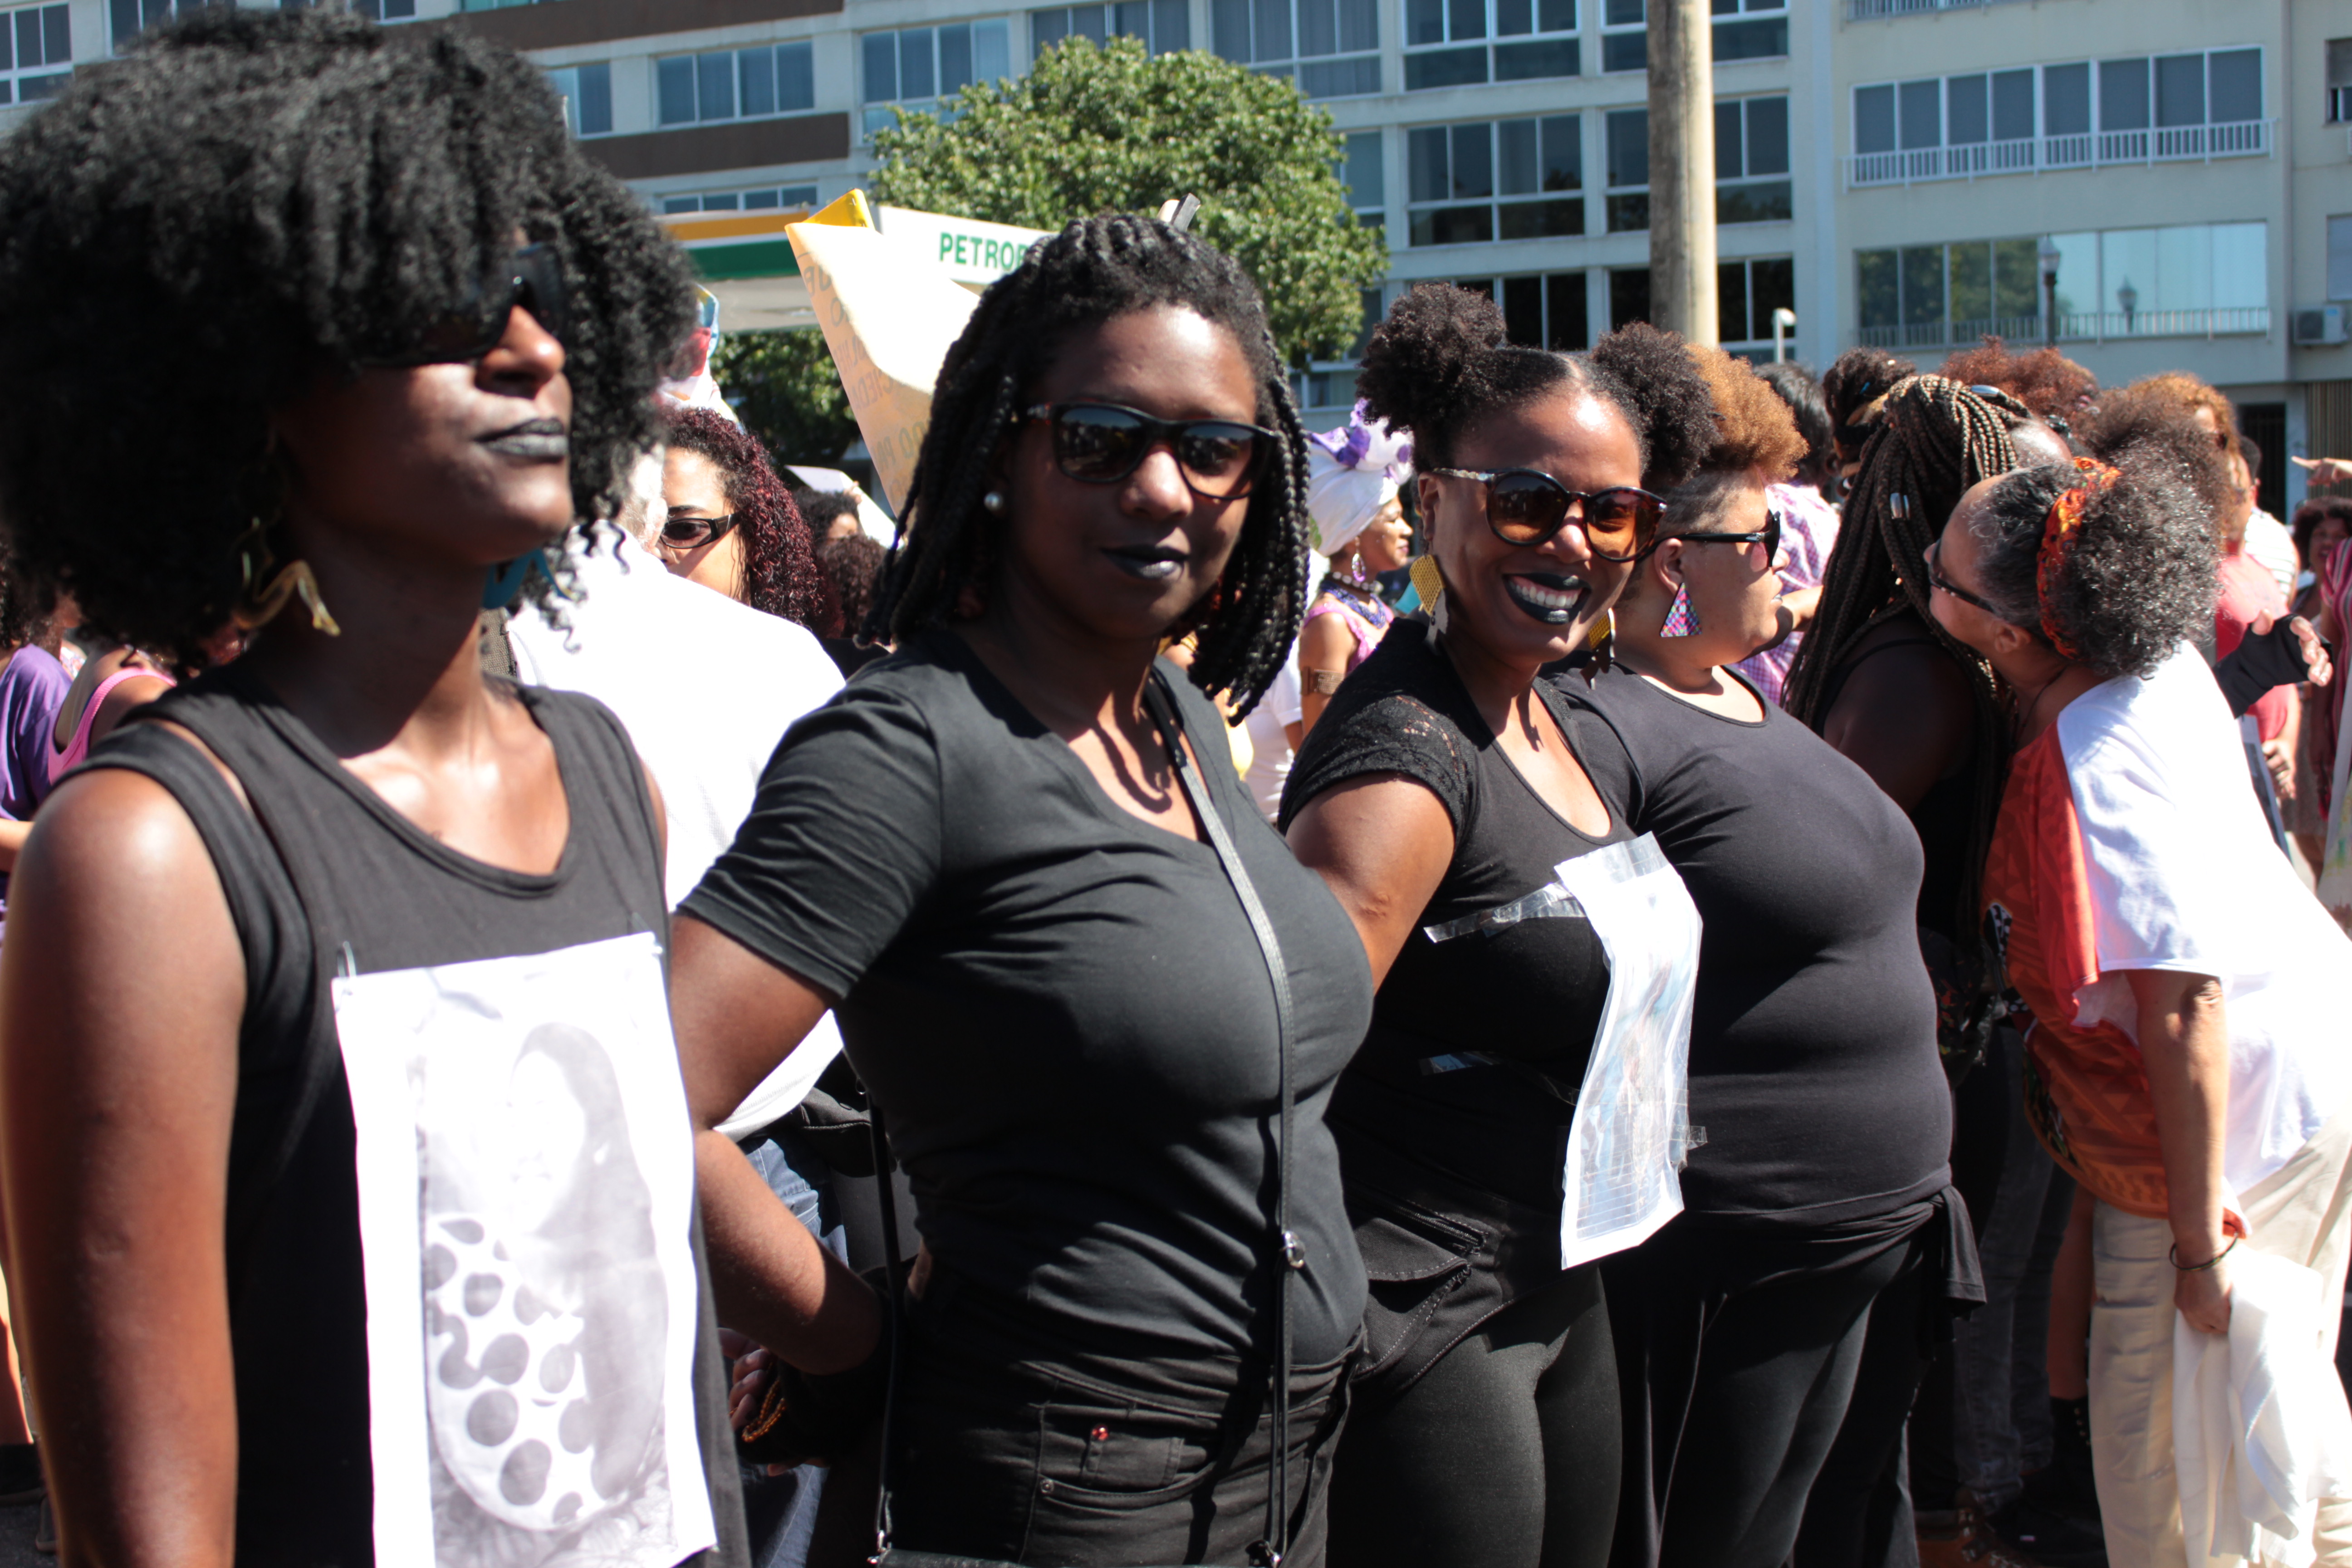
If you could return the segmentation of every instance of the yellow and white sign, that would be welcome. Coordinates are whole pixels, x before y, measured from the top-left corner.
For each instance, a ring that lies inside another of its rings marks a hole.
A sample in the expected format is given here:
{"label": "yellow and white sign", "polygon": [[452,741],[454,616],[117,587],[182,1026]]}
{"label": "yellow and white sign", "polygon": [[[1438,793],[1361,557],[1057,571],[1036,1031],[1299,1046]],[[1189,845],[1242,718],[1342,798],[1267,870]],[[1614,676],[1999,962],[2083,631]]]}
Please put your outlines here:
{"label": "yellow and white sign", "polygon": [[884,205],[877,208],[878,226],[887,238],[914,247],[957,282],[982,288],[1020,267],[1033,243],[1046,237],[1044,231]]}

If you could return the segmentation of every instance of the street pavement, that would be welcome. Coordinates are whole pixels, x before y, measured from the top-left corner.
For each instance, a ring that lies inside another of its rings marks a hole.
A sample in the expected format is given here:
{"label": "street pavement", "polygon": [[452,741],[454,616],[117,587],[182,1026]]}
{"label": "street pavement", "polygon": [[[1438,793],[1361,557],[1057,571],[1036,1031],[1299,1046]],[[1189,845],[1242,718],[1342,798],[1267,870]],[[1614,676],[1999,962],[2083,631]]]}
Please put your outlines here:
{"label": "street pavement", "polygon": [[35,1552],[33,1543],[39,1509],[37,1504],[0,1508],[0,1568],[55,1568],[56,1559]]}

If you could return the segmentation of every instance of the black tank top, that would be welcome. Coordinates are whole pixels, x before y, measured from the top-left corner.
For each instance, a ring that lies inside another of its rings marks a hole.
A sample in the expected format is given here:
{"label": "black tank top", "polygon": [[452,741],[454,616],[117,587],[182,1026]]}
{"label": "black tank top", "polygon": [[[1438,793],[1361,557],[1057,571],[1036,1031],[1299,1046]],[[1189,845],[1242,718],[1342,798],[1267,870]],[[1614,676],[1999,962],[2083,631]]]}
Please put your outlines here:
{"label": "black tank top", "polygon": [[[239,1435],[237,1551],[239,1563],[342,1568],[373,1562],[367,1350],[352,1111],[330,996],[330,978],[546,952],[667,927],[658,838],[642,770],[619,721],[591,698],[527,687],[515,692],[553,744],[570,812],[570,833],[556,871],[538,876],[492,867],[448,849],[388,806],[256,678],[231,664],[136,712],[194,731],[239,780],[250,811],[194,747],[152,722],[128,722],[100,745],[87,765],[136,771],[170,791],[198,830],[218,873],[244,952],[247,985],[231,1148],[226,1233]],[[697,1338],[695,1406],[719,1544],[698,1562],[745,1563],[740,1493],[706,1277]]]}

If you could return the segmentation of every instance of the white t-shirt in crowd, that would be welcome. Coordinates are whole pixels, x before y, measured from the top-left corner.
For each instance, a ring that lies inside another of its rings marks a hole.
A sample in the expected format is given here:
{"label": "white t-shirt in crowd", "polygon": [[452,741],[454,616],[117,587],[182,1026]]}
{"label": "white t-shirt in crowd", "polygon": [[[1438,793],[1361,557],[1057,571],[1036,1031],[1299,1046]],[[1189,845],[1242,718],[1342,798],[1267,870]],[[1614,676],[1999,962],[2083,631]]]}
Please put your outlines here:
{"label": "white t-shirt in crowd", "polygon": [[2256,508],[2250,518],[2243,542],[2244,552],[2263,566],[2278,583],[2282,597],[2292,604],[2297,570],[2296,556],[2291,529],[2265,511]]}
{"label": "white t-shirt in crowd", "polygon": [[1275,821],[1294,756],[1285,727],[1300,721],[1303,716],[1295,642],[1276,678],[1244,724],[1252,746],[1251,762],[1242,780],[1268,822]]}
{"label": "white t-shirt in crowd", "polygon": [[2079,822],[2100,979],[2079,993],[2084,1026],[2111,1020],[2136,1041],[2136,1010],[2126,971],[2158,970],[2214,975],[2222,983],[2231,1057],[2222,1173],[2235,1195],[2275,1172],[2352,1098],[2352,1014],[2342,999],[2352,968],[2352,946],[2272,840],[2249,779],[2239,731],[2204,661],[2186,646],[2146,680],[2126,677],[2104,683],[2068,705],[2056,724]]}
{"label": "white t-shirt in crowd", "polygon": [[[581,597],[568,606],[568,631],[529,608],[512,617],[508,631],[520,680],[593,696],[617,714],[663,792],[667,832],[665,890],[675,908],[730,843],[751,806],[761,774],[788,726],[843,688],[840,671],[814,636],[795,623],[761,612],[672,574],[634,540],[588,554],[574,546],[572,560]],[[829,1013],[719,1129],[736,1137],[766,1126],[798,1105],[841,1047],[837,1029]]]}

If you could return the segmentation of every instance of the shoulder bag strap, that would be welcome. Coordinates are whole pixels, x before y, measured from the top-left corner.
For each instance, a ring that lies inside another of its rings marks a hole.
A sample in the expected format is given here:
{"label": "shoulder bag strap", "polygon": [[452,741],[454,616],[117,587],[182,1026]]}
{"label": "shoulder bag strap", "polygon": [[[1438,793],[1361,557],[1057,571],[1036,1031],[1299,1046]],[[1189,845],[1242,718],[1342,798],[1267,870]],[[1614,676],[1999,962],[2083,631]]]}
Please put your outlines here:
{"label": "shoulder bag strap", "polygon": [[1276,1014],[1279,1117],[1278,1166],[1274,1220],[1276,1347],[1271,1378],[1271,1453],[1266,1521],[1263,1538],[1250,1548],[1253,1568],[1278,1568],[1286,1551],[1289,1514],[1287,1484],[1289,1389],[1293,1347],[1291,1279],[1305,1267],[1304,1248],[1289,1226],[1287,1207],[1296,1104],[1290,1073],[1293,1005],[1286,967],[1277,936],[1204,778],[1183,743],[1183,731],[1160,671],[1155,666],[1145,687],[1145,700],[1168,748],[1172,767],[1251,924],[1272,982]]}

